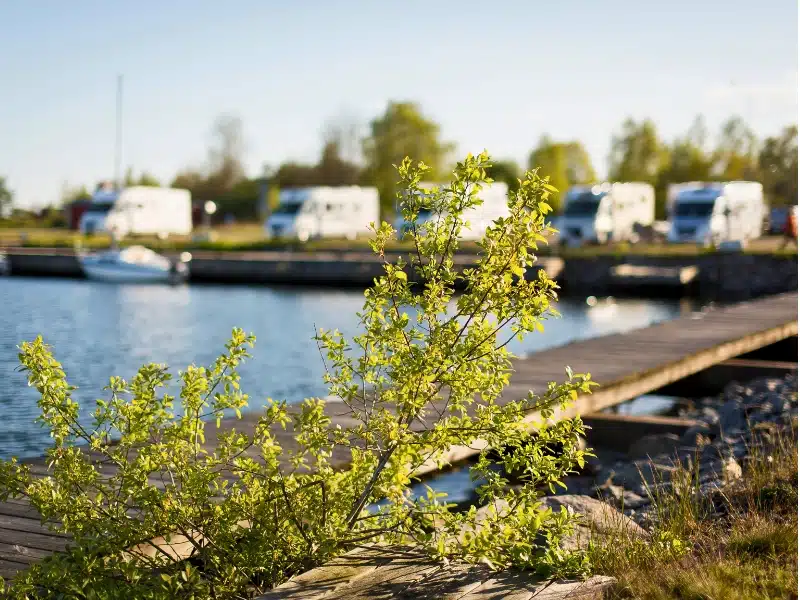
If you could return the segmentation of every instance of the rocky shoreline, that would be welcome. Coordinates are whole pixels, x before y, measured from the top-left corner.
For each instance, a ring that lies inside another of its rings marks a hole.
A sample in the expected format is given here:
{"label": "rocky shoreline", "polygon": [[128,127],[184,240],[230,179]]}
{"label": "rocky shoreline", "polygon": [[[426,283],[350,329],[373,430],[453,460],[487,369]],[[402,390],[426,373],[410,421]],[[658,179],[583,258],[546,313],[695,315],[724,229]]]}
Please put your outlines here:
{"label": "rocky shoreline", "polygon": [[632,444],[627,455],[621,453],[597,451],[589,466],[590,474],[568,478],[566,491],[543,499],[545,504],[557,510],[564,505],[586,517],[586,525],[596,531],[605,527],[612,521],[632,532],[644,534],[654,528],[653,499],[679,485],[684,485],[685,473],[694,473],[693,492],[707,497],[743,476],[743,467],[748,460],[755,458],[754,451],[777,434],[789,432],[794,435],[798,410],[798,382],[795,373],[781,378],[761,378],[745,383],[731,382],[720,396],[700,399],[681,409],[679,416],[698,421],[682,435],[662,434],[645,436]]}

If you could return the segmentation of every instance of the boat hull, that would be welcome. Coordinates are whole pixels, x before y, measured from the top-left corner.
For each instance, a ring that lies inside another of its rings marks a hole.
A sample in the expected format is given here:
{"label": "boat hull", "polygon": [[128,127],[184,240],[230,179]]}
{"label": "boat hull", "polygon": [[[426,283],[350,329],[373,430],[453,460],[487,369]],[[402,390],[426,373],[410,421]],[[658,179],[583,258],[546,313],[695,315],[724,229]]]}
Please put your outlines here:
{"label": "boat hull", "polygon": [[170,283],[182,280],[174,272],[154,269],[140,268],[127,268],[123,269],[115,267],[102,265],[83,265],[83,270],[87,278],[94,280],[121,283]]}

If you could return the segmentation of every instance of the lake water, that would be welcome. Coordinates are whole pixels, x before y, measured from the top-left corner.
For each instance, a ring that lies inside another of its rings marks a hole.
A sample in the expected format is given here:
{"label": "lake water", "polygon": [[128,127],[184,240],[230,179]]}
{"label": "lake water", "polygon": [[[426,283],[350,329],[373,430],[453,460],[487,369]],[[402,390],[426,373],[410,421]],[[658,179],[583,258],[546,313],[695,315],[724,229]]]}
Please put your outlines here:
{"label": "lake water", "polygon": [[[259,408],[267,396],[296,402],[310,396],[325,396],[327,391],[322,381],[323,367],[313,336],[315,327],[337,328],[349,337],[358,332],[357,312],[363,304],[363,292],[316,289],[226,286],[164,286],[114,285],[87,281],[9,277],[0,278],[0,405],[4,422],[0,428],[0,457],[41,455],[50,437],[34,420],[38,413],[36,391],[27,387],[25,373],[18,371],[18,344],[39,334],[52,346],[56,357],[63,365],[70,383],[79,387],[74,396],[90,405],[97,397],[106,397],[103,388],[112,374],[130,378],[144,362],[168,363],[175,373],[190,363],[210,365],[222,350],[233,327],[239,327],[258,336],[253,356],[242,368],[242,389],[250,395],[251,405]],[[647,326],[697,308],[687,301],[667,300],[601,300],[591,308],[584,299],[564,299],[557,304],[563,318],[548,320],[544,333],[532,334],[511,348],[518,355],[580,339]]]}

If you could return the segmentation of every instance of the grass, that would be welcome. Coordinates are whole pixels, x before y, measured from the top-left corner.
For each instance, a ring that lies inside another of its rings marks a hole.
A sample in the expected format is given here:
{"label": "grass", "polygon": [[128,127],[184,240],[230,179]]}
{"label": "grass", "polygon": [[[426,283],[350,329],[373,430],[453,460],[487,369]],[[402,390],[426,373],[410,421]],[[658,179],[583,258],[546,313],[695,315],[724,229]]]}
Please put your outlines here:
{"label": "grass", "polygon": [[[305,243],[293,242],[265,238],[261,224],[237,224],[214,228],[215,239],[208,241],[194,239],[190,236],[175,236],[163,241],[151,236],[127,240],[123,244],[141,243],[160,251],[206,250],[213,251],[260,251],[271,250],[318,251],[370,251],[367,238],[350,241],[339,239],[316,240]],[[622,243],[611,246],[591,246],[579,248],[561,248],[554,246],[541,246],[538,255],[556,255],[566,258],[617,258],[627,256],[692,257],[713,254],[714,250],[698,248],[695,244],[635,244]],[[0,247],[72,248],[78,245],[88,249],[106,248],[110,245],[108,236],[84,237],[74,232],[62,229],[28,229],[0,228]],[[782,256],[788,258],[797,258],[797,247],[781,248],[781,238],[761,238],[751,243],[745,251],[749,254]],[[402,252],[413,249],[409,242],[397,242],[389,246],[389,250]],[[473,242],[463,242],[460,249],[466,253],[479,251],[478,246]]]}
{"label": "grass", "polygon": [[728,484],[712,497],[698,494],[696,465],[681,467],[678,491],[654,493],[655,525],[651,539],[644,540],[619,533],[600,541],[589,548],[590,560],[596,573],[614,576],[618,581],[607,597],[612,599],[679,600],[748,600],[797,599],[798,580],[797,445],[794,426],[790,431],[766,433],[759,444],[752,446],[742,479]]}

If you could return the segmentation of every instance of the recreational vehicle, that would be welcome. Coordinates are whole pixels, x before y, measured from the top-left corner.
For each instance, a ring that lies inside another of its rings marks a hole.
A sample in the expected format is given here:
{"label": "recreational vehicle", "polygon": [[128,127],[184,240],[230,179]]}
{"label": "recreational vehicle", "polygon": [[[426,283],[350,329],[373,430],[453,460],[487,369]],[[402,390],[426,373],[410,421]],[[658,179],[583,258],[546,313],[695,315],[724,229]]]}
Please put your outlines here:
{"label": "recreational vehicle", "polygon": [[[482,238],[486,229],[497,219],[509,216],[508,199],[508,185],[502,182],[495,182],[483,185],[478,195],[482,202],[478,205],[465,210],[462,214],[462,219],[466,224],[461,231],[460,239],[474,241]],[[421,227],[428,223],[435,222],[437,215],[428,208],[424,208],[419,211],[416,221],[417,226]],[[405,221],[403,217],[399,214],[395,227],[399,231],[401,236],[410,230],[412,224]],[[419,187],[423,190],[430,190],[435,187],[443,187],[447,184],[421,183]]]}
{"label": "recreational vehicle", "polygon": [[563,213],[558,220],[561,242],[569,246],[577,246],[587,243],[603,243],[626,241],[635,241],[637,226],[652,226],[655,219],[655,194],[652,186],[644,183],[605,183],[601,184],[574,186],[565,193]]}
{"label": "recreational vehicle", "polygon": [[681,191],[676,198],[670,220],[668,239],[671,243],[688,242],[708,246],[718,246],[725,242],[739,242],[743,244],[761,236],[766,207],[764,201],[762,184],[756,182],[734,181],[732,182],[709,182],[700,187]]}
{"label": "recreational vehicle", "polygon": [[342,187],[312,187],[281,190],[279,198],[279,205],[266,221],[265,228],[268,234],[274,237],[294,238],[303,241],[315,238],[332,238],[339,237],[351,239],[368,234],[370,222],[379,223],[379,194],[377,189],[372,187],[344,186]]}
{"label": "recreational vehicle", "polygon": [[108,188],[100,189],[94,194],[92,202],[81,216],[79,227],[82,234],[113,233],[121,238],[130,235],[156,235],[163,238],[169,235],[189,235],[192,230],[191,207],[191,196],[189,190],[143,186],[133,186],[125,188],[118,192]]}

